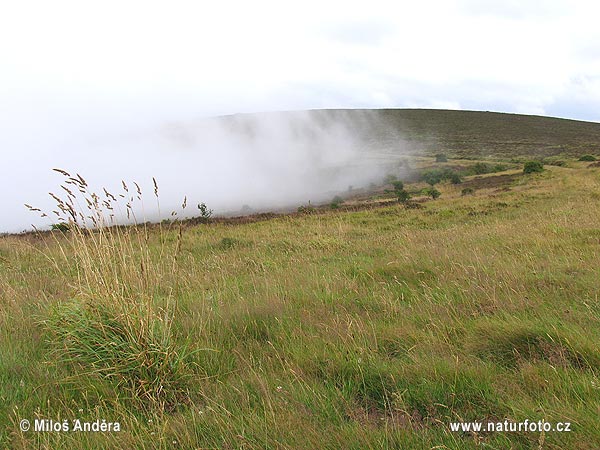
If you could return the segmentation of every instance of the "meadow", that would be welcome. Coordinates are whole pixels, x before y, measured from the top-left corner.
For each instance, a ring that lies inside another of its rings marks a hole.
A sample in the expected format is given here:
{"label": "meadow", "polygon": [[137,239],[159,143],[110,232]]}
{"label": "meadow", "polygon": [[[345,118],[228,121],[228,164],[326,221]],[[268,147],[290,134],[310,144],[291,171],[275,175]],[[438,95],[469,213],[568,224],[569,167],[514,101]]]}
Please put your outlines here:
{"label": "meadow", "polygon": [[[600,447],[600,167],[577,159],[583,148],[558,153],[549,145],[545,165],[542,173],[522,174],[523,152],[491,152],[487,158],[448,149],[449,162],[436,162],[432,156],[414,157],[413,167],[465,166],[492,160],[507,166],[499,172],[464,176],[460,185],[442,181],[435,186],[442,195],[434,200],[420,194],[426,184],[416,179],[405,184],[413,199],[405,204],[396,201],[389,183],[353,193],[336,209],[328,205],[288,214],[249,217],[244,220],[174,221],[158,224],[11,235],[0,239],[0,448],[143,448],[346,449],[386,448],[593,449]],[[570,422],[571,432],[457,432],[449,430],[451,421],[525,421]],[[37,418],[72,424],[72,420],[119,422],[119,432],[86,432],[21,431],[20,420]]]}

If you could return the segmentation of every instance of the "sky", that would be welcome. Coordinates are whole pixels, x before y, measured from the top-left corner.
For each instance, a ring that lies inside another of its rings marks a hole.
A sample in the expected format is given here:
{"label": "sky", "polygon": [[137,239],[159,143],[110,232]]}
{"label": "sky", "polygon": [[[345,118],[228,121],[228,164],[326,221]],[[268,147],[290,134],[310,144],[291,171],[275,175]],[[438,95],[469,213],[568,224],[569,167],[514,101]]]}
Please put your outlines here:
{"label": "sky", "polygon": [[[197,1],[32,1],[0,2],[0,215],[0,231],[19,231],[37,223],[22,203],[47,206],[46,194],[61,182],[51,167],[66,168],[111,185],[123,178],[161,176],[165,165],[172,166],[164,176],[174,198],[187,190],[200,188],[189,168],[215,160],[209,150],[188,149],[183,156],[164,135],[173,125],[191,130],[200,118],[234,113],[329,108],[433,108],[482,110],[545,115],[600,122],[600,4],[592,1],[463,0],[449,1],[250,1],[201,2]],[[225,145],[215,145],[215,152],[240,161],[229,137]],[[298,162],[297,155],[287,158],[284,148],[276,158]],[[278,135],[280,147],[290,137]],[[177,167],[185,167],[185,175],[177,176]],[[232,160],[228,159],[217,165],[227,167]],[[270,128],[262,140],[270,140]]]}

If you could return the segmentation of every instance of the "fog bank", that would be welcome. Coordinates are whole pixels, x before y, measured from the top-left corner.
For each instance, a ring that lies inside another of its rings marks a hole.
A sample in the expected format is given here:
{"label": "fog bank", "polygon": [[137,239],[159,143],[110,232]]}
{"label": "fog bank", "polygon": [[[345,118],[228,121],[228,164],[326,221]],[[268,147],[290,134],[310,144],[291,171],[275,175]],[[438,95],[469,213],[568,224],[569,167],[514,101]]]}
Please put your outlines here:
{"label": "fog bank", "polygon": [[[25,162],[17,155],[10,165],[14,170],[1,182],[10,190],[10,184],[20,185],[8,202],[8,214],[0,219],[0,230],[14,232],[35,227],[44,228],[57,221],[57,217],[38,218],[22,205],[27,203],[49,212],[56,205],[47,192],[59,193],[62,176],[50,170],[56,167],[80,174],[86,179],[92,191],[101,192],[103,187],[114,193],[122,192],[122,180],[128,182],[137,181],[142,189],[144,206],[137,202],[137,221],[167,219],[173,211],[179,211],[179,217],[197,215],[196,204],[203,202],[217,214],[232,214],[251,211],[257,212],[296,207],[301,204],[328,201],[338,193],[347,191],[349,186],[360,187],[382,178],[386,169],[372,152],[367,150],[366,140],[374,124],[369,111],[355,111],[351,114],[343,111],[308,111],[302,112],[243,114],[217,118],[163,123],[151,128],[115,129],[106,132],[78,130],[77,138],[49,141],[44,157]],[[153,191],[153,177],[159,184],[160,218]],[[181,207],[183,197],[187,197],[188,208],[182,214]]]}

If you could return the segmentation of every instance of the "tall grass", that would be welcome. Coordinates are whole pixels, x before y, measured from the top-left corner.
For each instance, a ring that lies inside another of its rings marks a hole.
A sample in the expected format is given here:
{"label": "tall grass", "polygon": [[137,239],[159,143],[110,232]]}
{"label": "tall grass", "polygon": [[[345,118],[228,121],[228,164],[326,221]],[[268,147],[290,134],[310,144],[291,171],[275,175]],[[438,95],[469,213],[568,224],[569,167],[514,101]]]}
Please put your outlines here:
{"label": "tall grass", "polygon": [[[189,226],[183,234],[177,222],[171,228],[139,225],[128,228],[111,226],[109,209],[106,227],[76,225],[61,217],[72,231],[44,234],[46,262],[34,251],[43,245],[29,236],[0,238],[0,403],[0,448],[398,448],[598,448],[600,397],[600,304],[598,300],[600,173],[571,161],[573,168],[553,167],[534,177],[500,177],[477,185],[476,195],[461,196],[461,187],[441,184],[442,197],[411,210],[397,204],[358,211],[297,215],[241,225]],[[452,433],[449,421],[522,421],[526,419],[571,422],[572,433]],[[121,433],[19,433],[20,418],[70,419],[77,418],[119,420]],[[49,367],[45,337],[49,335],[58,367]],[[188,338],[195,347],[220,350],[194,353],[185,344]],[[42,327],[30,317],[44,317]]]}
{"label": "tall grass", "polygon": [[[78,381],[87,380],[92,387],[99,379],[112,385],[122,396],[142,406],[154,409],[172,409],[188,400],[187,381],[194,372],[190,361],[191,351],[174,333],[173,326],[177,309],[175,292],[177,288],[170,280],[183,280],[176,276],[178,255],[181,247],[181,227],[174,231],[172,225],[167,229],[159,228],[159,246],[151,244],[148,226],[138,224],[134,211],[134,201],[142,201],[142,191],[136,183],[134,192],[123,182],[123,192],[115,196],[105,189],[101,195],[91,191],[85,179],[79,175],[73,177],[66,171],[55,169],[66,178],[61,188],[66,194],[62,197],[51,193],[57,204],[54,213],[62,226],[52,234],[56,248],[46,253],[59,277],[76,280],[70,290],[72,296],[54,305],[45,324],[51,337],[54,361],[71,364],[77,367]],[[135,223],[129,227],[117,225],[120,212]],[[158,186],[154,180],[154,194],[158,203]]]}

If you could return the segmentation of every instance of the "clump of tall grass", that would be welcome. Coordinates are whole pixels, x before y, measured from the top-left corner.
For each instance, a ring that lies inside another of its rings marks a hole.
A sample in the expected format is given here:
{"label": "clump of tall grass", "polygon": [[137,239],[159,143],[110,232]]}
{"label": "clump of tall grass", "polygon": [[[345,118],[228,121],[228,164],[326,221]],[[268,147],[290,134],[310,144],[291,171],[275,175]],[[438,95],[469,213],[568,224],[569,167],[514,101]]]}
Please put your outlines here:
{"label": "clump of tall grass", "polygon": [[[80,379],[92,381],[97,377],[112,384],[121,396],[150,408],[171,409],[188,400],[187,381],[196,372],[191,359],[192,352],[173,331],[173,323],[177,308],[176,299],[182,277],[176,276],[183,229],[174,222],[167,228],[159,227],[160,246],[151,246],[148,225],[136,223],[134,202],[142,203],[142,190],[136,182],[132,188],[123,181],[122,192],[114,195],[104,188],[102,194],[93,193],[84,178],[56,168],[65,178],[61,188],[65,194],[61,196],[51,193],[57,207],[53,212],[68,231],[51,234],[60,251],[48,252],[48,256],[61,277],[72,280],[71,297],[53,307],[45,324],[49,333],[55,361],[67,362],[75,366]],[[119,215],[125,216],[134,224],[127,226],[118,225]],[[154,179],[154,195],[158,204],[158,185]]]}

